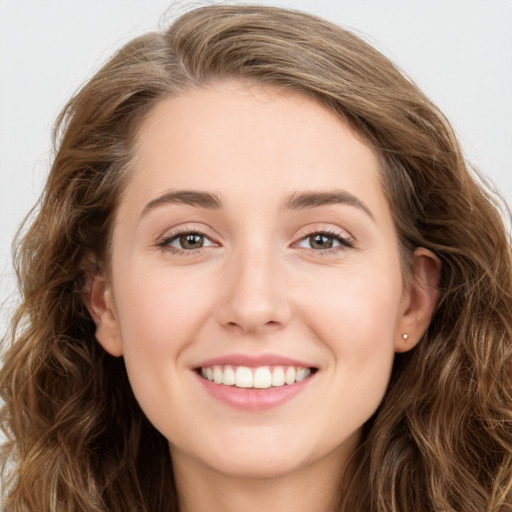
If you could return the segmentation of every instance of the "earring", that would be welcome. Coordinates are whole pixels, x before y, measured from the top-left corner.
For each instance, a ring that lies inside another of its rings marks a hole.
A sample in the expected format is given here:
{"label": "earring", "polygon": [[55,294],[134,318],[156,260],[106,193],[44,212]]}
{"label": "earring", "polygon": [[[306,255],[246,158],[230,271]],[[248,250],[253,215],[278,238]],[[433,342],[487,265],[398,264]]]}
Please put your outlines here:
{"label": "earring", "polygon": [[407,333],[404,333],[402,336],[403,339],[406,340],[410,337],[409,336]]}

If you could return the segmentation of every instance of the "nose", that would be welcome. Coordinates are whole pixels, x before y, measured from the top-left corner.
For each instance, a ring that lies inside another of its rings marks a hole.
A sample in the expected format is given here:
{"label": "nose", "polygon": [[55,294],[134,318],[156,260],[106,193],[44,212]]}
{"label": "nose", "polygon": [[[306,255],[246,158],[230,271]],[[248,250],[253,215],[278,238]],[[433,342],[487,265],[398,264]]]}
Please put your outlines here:
{"label": "nose", "polygon": [[278,258],[269,250],[260,250],[244,251],[232,258],[226,263],[228,267],[221,285],[223,289],[222,298],[217,310],[218,321],[227,328],[245,333],[257,333],[282,328],[290,319],[290,306],[282,273],[279,268]]}

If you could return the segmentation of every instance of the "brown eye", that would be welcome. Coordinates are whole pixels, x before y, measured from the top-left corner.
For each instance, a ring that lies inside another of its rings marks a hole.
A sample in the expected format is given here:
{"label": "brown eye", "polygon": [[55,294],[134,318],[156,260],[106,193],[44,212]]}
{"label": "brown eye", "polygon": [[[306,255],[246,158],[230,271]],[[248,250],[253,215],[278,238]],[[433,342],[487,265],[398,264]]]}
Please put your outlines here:
{"label": "brown eye", "polygon": [[171,251],[192,251],[208,247],[216,246],[217,244],[204,235],[199,232],[189,231],[184,231],[168,237],[158,244],[158,245]]}
{"label": "brown eye", "polygon": [[320,231],[311,233],[297,242],[296,246],[317,251],[325,251],[332,249],[333,251],[346,249],[355,247],[352,238],[348,235],[344,233],[333,233]]}
{"label": "brown eye", "polygon": [[315,234],[308,237],[309,244],[312,249],[317,249],[321,250],[333,248],[334,244],[334,237],[324,234]]}
{"label": "brown eye", "polygon": [[188,233],[178,237],[180,248],[189,250],[193,249],[197,249],[203,247],[204,243],[204,236],[200,234],[196,233]]}

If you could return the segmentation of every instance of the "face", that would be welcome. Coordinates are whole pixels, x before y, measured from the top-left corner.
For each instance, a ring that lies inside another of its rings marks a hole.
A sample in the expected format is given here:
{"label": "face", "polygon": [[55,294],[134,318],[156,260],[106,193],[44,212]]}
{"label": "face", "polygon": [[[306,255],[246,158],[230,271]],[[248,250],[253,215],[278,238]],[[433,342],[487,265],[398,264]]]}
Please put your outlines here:
{"label": "face", "polygon": [[93,278],[90,308],[97,323],[97,338],[111,354],[124,357],[131,384],[141,406],[151,422],[168,440],[175,465],[195,463],[225,475],[282,475],[312,467],[338,467],[359,442],[361,428],[381,402],[387,386],[395,351],[411,348],[425,326],[418,314],[418,293],[403,283],[396,231],[380,182],[378,157],[347,125],[313,100],[276,89],[221,83],[161,101],[143,122],[136,145],[134,166],[118,208],[113,233],[111,273]]}

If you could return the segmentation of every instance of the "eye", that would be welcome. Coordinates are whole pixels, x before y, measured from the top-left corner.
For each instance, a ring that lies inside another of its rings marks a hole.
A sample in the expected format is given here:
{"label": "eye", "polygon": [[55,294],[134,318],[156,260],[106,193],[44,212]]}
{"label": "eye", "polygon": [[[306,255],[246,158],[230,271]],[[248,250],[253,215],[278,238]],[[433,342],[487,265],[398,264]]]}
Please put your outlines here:
{"label": "eye", "polygon": [[310,234],[299,241],[297,245],[299,247],[321,251],[325,251],[331,249],[335,249],[339,247],[353,247],[353,242],[349,237],[340,233],[316,232]]}
{"label": "eye", "polygon": [[190,231],[186,232],[183,232],[166,237],[159,245],[164,248],[167,248],[172,250],[191,251],[210,246],[216,246],[217,244],[212,241],[204,234],[196,231]]}

